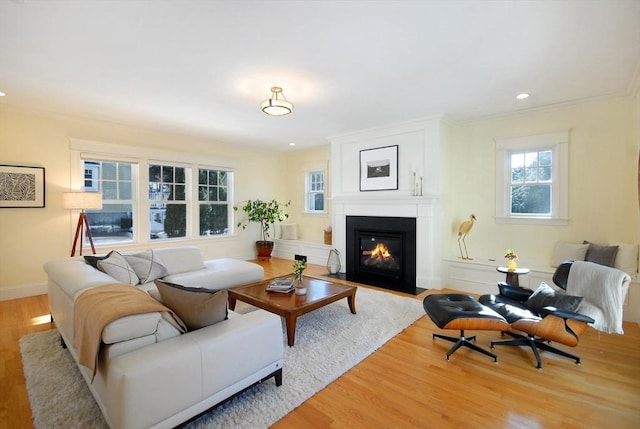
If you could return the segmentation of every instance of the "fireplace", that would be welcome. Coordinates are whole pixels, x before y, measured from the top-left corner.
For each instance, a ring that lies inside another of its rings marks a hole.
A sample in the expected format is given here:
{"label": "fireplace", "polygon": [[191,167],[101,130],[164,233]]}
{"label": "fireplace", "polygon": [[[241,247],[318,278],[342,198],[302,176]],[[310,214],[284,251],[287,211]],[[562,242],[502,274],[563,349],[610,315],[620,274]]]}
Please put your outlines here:
{"label": "fireplace", "polygon": [[346,216],[346,276],[349,280],[409,293],[416,293],[416,218],[399,217]]}

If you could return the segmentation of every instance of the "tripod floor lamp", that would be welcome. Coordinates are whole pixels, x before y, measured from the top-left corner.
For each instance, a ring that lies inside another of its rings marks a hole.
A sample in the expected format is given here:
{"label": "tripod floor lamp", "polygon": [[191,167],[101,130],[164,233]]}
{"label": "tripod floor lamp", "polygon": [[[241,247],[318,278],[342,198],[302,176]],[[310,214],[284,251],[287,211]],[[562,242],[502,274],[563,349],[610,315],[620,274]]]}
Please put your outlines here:
{"label": "tripod floor lamp", "polygon": [[88,220],[85,211],[87,209],[102,209],[102,197],[101,193],[93,192],[67,192],[63,194],[63,207],[67,209],[77,209],[81,210],[76,229],[73,245],[71,252],[71,257],[75,256],[78,241],[80,242],[79,255],[82,255],[84,230],[86,227],[86,232],[90,243],[93,254],[96,254],[95,248]]}

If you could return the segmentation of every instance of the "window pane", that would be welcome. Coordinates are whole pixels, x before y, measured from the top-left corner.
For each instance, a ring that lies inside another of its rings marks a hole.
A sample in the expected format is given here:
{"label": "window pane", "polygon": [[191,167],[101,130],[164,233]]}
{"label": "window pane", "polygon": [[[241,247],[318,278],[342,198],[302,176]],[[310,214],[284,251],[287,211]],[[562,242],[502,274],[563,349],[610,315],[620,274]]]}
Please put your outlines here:
{"label": "window pane", "polygon": [[227,186],[227,172],[225,171],[219,171],[219,179],[218,184],[221,186]]}
{"label": "window pane", "polygon": [[538,154],[537,152],[533,152],[531,153],[526,153],[525,156],[525,166],[528,167],[537,167],[538,163]]}
{"label": "window pane", "polygon": [[117,190],[117,183],[115,182],[103,182],[102,185],[102,196],[103,200],[116,200],[118,199]]}
{"label": "window pane", "polygon": [[169,183],[173,183],[174,181],[174,168],[170,166],[162,166],[162,182]]}
{"label": "window pane", "polygon": [[536,182],[537,180],[537,168],[525,168],[525,181],[528,182]]}
{"label": "window pane", "polygon": [[206,186],[199,186],[198,189],[198,195],[199,201],[207,201],[208,197],[208,187]]}
{"label": "window pane", "polygon": [[228,234],[228,206],[221,204],[200,204],[200,223],[199,228],[201,236]]}
{"label": "window pane", "polygon": [[511,210],[512,214],[538,214],[540,215],[551,214],[551,185],[533,185],[529,186],[513,186],[511,192],[512,199]]}
{"label": "window pane", "polygon": [[110,162],[102,162],[102,179],[111,180],[116,180],[117,178],[117,170],[116,163]]}
{"label": "window pane", "polygon": [[539,153],[540,157],[539,158],[539,162],[541,166],[548,166],[552,165],[552,151],[544,151]]}
{"label": "window pane", "polygon": [[552,180],[551,171],[551,167],[541,167],[539,170],[539,180],[542,181],[548,181]]}
{"label": "window pane", "polygon": [[207,183],[207,170],[199,169],[198,176],[198,184],[202,185],[206,185]]}
{"label": "window pane", "polygon": [[118,179],[122,181],[128,181],[132,180],[132,168],[131,164],[119,163],[118,166]]}
{"label": "window pane", "polygon": [[218,183],[217,176],[217,171],[211,170],[209,172],[209,185],[215,185]]}
{"label": "window pane", "polygon": [[87,217],[94,242],[101,244],[128,241],[132,241],[133,210],[134,212],[132,172],[135,164],[129,163],[86,160],[83,163],[85,192],[102,192],[103,208],[100,210],[87,211]]}
{"label": "window pane", "polygon": [[186,237],[186,205],[182,204],[167,204],[163,223],[164,231],[169,238],[180,237]]}
{"label": "window pane", "polygon": [[150,165],[149,168],[149,181],[152,182],[161,182],[161,167],[158,165]]}
{"label": "window pane", "polygon": [[524,179],[524,168],[520,167],[518,168],[514,168],[510,171],[512,171],[511,176],[511,181],[514,182],[522,182]]}
{"label": "window pane", "polygon": [[225,187],[221,187],[217,189],[219,189],[218,198],[219,201],[227,201],[227,188]]}
{"label": "window pane", "polygon": [[524,167],[524,154],[520,153],[516,153],[511,155],[511,167],[514,168]]}
{"label": "window pane", "polygon": [[174,199],[178,201],[185,201],[186,199],[185,189],[185,185],[175,185],[175,197]]}
{"label": "window pane", "polygon": [[215,187],[210,187],[209,190],[208,200],[211,201],[217,201],[217,188]]}
{"label": "window pane", "polygon": [[185,183],[185,168],[177,167],[175,169],[175,182],[178,183]]}
{"label": "window pane", "polygon": [[102,210],[98,211],[87,211],[87,218],[93,239],[96,245],[105,243],[124,242],[129,242],[132,240],[133,210],[132,204],[104,204]]}

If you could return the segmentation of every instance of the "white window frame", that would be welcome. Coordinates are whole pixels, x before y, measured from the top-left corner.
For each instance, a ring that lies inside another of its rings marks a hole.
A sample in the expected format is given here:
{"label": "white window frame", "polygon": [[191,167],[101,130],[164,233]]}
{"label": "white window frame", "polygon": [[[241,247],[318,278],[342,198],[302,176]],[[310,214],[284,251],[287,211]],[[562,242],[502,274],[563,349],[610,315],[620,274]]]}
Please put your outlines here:
{"label": "white window frame", "polygon": [[[495,139],[496,149],[496,214],[495,218],[497,223],[527,224],[568,225],[568,178],[569,130],[535,135]],[[551,149],[553,159],[551,191],[551,215],[517,214],[511,214],[511,164],[510,159],[511,152],[516,151],[520,152],[525,151],[538,152]]]}
{"label": "white window frame", "polygon": [[[191,200],[187,205],[187,236],[168,239],[163,241],[185,241],[212,240],[234,236],[237,230],[233,221],[234,191],[235,173],[238,167],[237,162],[213,158],[191,153],[124,145],[79,139],[70,139],[70,163],[71,167],[70,178],[70,191],[81,191],[84,184],[84,174],[83,163],[84,159],[93,159],[98,160],[128,162],[137,164],[137,187],[133,190],[136,205],[133,223],[134,236],[129,245],[134,244],[156,243],[160,240],[151,240],[148,218],[149,207],[148,198],[148,170],[149,164],[160,164],[186,167],[191,170],[186,179],[188,183],[187,198]],[[210,169],[223,170],[229,173],[228,181],[227,200],[229,216],[229,233],[222,235],[199,236],[199,211],[190,205],[197,201],[197,186],[192,185],[197,182],[197,172],[200,167]],[[116,243],[107,245],[110,248],[118,247]],[[71,233],[76,229],[74,223]]]}
{"label": "white window frame", "polygon": [[[305,213],[310,214],[327,214],[327,177],[326,170],[321,168],[316,168],[305,171],[305,184],[304,201]],[[319,192],[315,191],[311,191],[311,175],[317,173],[322,173],[323,177],[323,186],[324,188],[322,192],[324,201],[323,210],[311,210],[309,206],[309,198],[310,194]]]}

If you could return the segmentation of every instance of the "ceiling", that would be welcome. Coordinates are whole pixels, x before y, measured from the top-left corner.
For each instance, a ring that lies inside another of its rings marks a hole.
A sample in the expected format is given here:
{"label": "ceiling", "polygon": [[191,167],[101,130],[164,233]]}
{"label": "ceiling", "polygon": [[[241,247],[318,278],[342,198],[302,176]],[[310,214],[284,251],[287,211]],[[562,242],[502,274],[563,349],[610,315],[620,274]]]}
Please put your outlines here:
{"label": "ceiling", "polygon": [[[460,120],[592,98],[633,94],[640,82],[640,1],[438,1],[222,1],[162,0],[114,1],[0,0],[0,91],[7,93],[0,103],[197,136],[216,141],[287,151],[292,141],[300,149],[328,143],[328,137],[388,124],[438,115]],[[259,106],[276,84],[296,107],[291,115],[276,118],[262,113]],[[526,100],[515,100],[515,95],[525,91],[532,95]]]}

